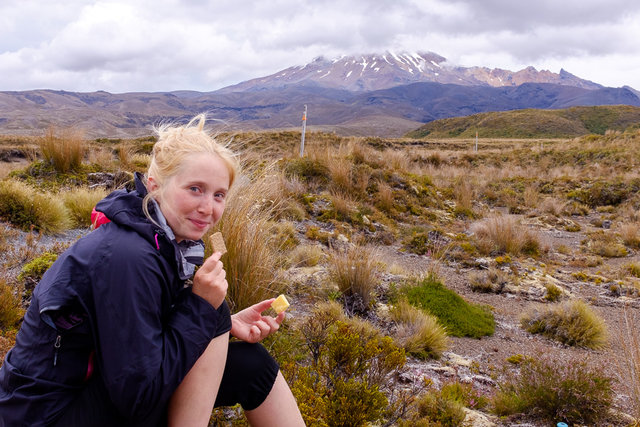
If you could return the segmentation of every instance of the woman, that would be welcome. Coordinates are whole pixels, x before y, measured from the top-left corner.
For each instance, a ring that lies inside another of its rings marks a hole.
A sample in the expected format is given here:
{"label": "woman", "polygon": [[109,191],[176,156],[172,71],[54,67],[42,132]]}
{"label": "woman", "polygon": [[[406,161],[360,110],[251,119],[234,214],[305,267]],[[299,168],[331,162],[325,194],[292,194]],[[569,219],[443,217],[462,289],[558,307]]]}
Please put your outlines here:
{"label": "woman", "polygon": [[[273,300],[266,300],[231,316],[225,300],[227,283],[219,252],[204,260],[204,245],[201,238],[221,218],[237,167],[232,153],[215,142],[203,129],[205,118],[202,114],[183,127],[166,127],[159,129],[146,179],[136,174],[134,191],[116,190],[96,206],[110,221],[79,240],[63,254],[44,275],[36,289],[14,347],[7,355],[0,371],[0,425],[57,426],[155,426],[160,425],[207,426],[213,406],[241,404],[250,423],[259,426],[304,425],[294,398],[276,363],[258,342],[276,331],[284,318],[284,312],[275,318],[261,315]],[[242,341],[228,342],[230,334]],[[185,286],[185,280],[192,278],[193,286]]]}

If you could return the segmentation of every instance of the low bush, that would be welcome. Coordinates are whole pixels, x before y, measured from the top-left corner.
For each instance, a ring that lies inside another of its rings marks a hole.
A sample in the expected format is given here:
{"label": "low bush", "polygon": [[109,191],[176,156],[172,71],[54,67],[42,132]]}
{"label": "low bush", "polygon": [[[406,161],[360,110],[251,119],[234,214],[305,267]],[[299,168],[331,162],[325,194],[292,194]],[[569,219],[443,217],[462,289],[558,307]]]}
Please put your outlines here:
{"label": "low bush", "polygon": [[448,342],[447,335],[444,329],[438,322],[436,318],[428,313],[410,305],[406,300],[402,299],[398,303],[394,305],[390,312],[391,318],[396,324],[393,335],[396,343],[408,353],[424,359],[435,357],[439,357],[444,350],[448,347]]}
{"label": "low bush", "polygon": [[536,358],[526,357],[515,371],[508,371],[505,381],[499,384],[499,390],[494,396],[491,403],[493,412],[500,416],[522,414],[555,423],[561,421],[566,423],[595,425],[604,419],[613,402],[612,378],[605,375],[600,368],[593,368],[583,360],[571,360],[565,363],[547,358]]}
{"label": "low bush", "polygon": [[394,345],[392,338],[382,336],[372,324],[355,318],[348,319],[340,306],[334,303],[323,303],[314,309],[309,317],[302,322],[299,330],[313,355],[310,366],[303,367],[299,363],[287,362],[281,365],[297,400],[303,417],[308,426],[359,426],[371,423],[375,424],[390,418],[398,418],[393,413],[394,408],[405,405],[397,405],[392,397],[396,386],[395,374],[403,368],[406,361],[406,357],[403,350]]}
{"label": "low bush", "polygon": [[25,231],[34,230],[50,234],[54,234],[68,229],[70,225],[70,220],[68,212],[63,203],[59,200],[46,193],[38,193],[30,187],[18,181],[7,180],[0,182],[0,219],[4,220]]}
{"label": "low bush", "polygon": [[420,281],[406,284],[401,288],[401,293],[405,295],[411,305],[423,309],[435,316],[444,327],[448,335],[457,336],[467,336],[477,338],[493,334],[495,329],[495,320],[488,307],[469,303],[452,290],[446,288],[436,276],[430,275]]}
{"label": "low bush", "polygon": [[532,308],[521,317],[521,326],[530,333],[541,334],[567,345],[596,349],[603,348],[607,342],[607,330],[603,319],[581,300],[572,300],[549,307]]}
{"label": "low bush", "polygon": [[18,276],[18,280],[24,284],[27,289],[33,289],[40,280],[44,274],[59,257],[56,253],[46,252],[45,253],[29,262],[23,266],[19,275]]}

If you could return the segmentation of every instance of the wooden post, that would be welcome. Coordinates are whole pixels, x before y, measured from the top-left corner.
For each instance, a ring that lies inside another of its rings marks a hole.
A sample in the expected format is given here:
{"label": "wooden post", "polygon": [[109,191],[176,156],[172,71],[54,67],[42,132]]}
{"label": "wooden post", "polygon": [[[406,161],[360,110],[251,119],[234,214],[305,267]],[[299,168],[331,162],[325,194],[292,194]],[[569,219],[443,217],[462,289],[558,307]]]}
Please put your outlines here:
{"label": "wooden post", "polygon": [[304,153],[305,134],[306,132],[307,111],[307,105],[305,104],[304,106],[304,110],[302,120],[302,131],[301,140],[300,153],[300,157],[303,157]]}
{"label": "wooden post", "polygon": [[478,131],[476,131],[475,143],[475,147],[474,151],[477,152],[478,150]]}

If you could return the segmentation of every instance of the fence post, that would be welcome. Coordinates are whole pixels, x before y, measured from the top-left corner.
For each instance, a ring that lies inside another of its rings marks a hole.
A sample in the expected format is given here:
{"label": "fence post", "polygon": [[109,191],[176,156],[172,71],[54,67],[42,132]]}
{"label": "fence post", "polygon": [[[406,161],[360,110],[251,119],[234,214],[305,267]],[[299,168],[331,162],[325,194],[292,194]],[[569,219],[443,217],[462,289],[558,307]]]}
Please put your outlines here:
{"label": "fence post", "polygon": [[300,153],[300,157],[303,157],[304,153],[305,134],[306,132],[307,111],[307,106],[305,103],[304,108],[304,110],[302,118],[302,131],[301,140]]}

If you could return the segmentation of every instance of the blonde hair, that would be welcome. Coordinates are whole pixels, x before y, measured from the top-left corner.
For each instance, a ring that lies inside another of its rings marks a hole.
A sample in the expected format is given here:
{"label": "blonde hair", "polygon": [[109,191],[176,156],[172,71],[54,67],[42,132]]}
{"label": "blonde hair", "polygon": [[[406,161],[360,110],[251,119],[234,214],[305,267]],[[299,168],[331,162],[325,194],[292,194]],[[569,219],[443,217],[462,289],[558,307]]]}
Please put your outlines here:
{"label": "blonde hair", "polygon": [[154,129],[158,136],[158,141],[154,144],[151,156],[151,160],[146,177],[153,177],[159,188],[148,192],[143,201],[143,211],[148,218],[155,222],[149,213],[148,208],[149,201],[160,193],[169,179],[179,173],[184,164],[186,157],[195,154],[207,153],[218,156],[227,167],[229,174],[229,188],[231,187],[238,171],[238,163],[233,152],[229,148],[218,143],[204,128],[206,114],[199,114],[192,119],[184,126],[176,126],[169,124],[164,124]]}

